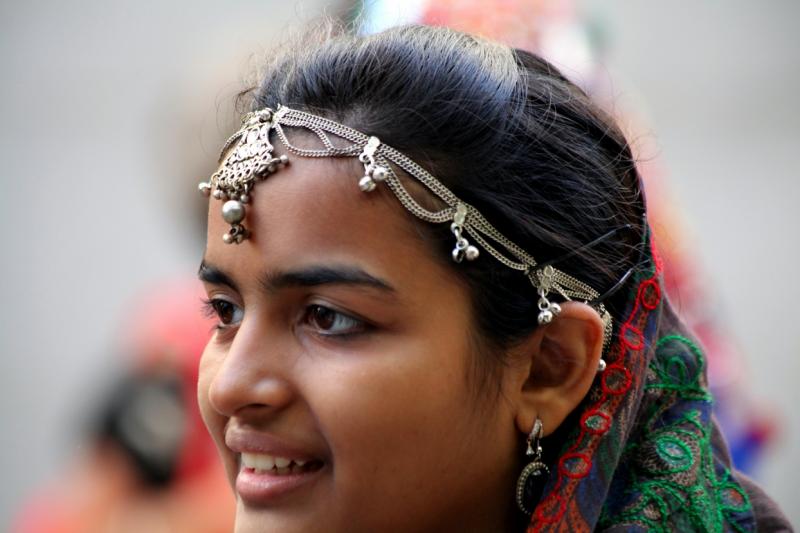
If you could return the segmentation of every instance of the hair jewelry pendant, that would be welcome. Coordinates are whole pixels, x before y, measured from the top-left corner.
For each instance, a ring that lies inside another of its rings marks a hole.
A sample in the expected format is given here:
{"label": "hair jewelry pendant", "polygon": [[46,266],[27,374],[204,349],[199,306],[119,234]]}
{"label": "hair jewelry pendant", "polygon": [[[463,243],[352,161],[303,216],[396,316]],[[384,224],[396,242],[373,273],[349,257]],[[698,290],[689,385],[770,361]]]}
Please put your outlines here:
{"label": "hair jewelry pendant", "polygon": [[460,263],[465,257],[469,262],[477,259],[479,255],[479,249],[469,243],[467,239],[462,236],[463,230],[466,220],[467,212],[467,208],[465,204],[459,203],[456,208],[452,224],[450,230],[456,238],[456,243],[452,253],[452,257],[455,262]]}
{"label": "hair jewelry pendant", "polygon": [[[224,242],[230,244],[234,243],[239,244],[248,237],[249,233],[243,224],[246,213],[245,204],[249,203],[251,191],[257,180],[262,180],[288,163],[288,156],[282,155],[278,158],[271,157],[274,148],[268,138],[274,114],[271,110],[265,109],[247,115],[243,121],[243,127],[225,143],[220,157],[225,157],[219,170],[212,175],[209,182],[200,183],[198,187],[201,193],[225,202],[222,207],[222,218],[231,226],[229,231],[223,235]],[[237,146],[225,155],[235,142]]]}
{"label": "hair jewelry pendant", "polygon": [[380,140],[376,136],[371,136],[358,158],[360,162],[364,164],[365,170],[365,174],[359,182],[360,189],[364,192],[372,192],[376,187],[378,182],[385,180],[388,175],[388,171],[386,167],[376,164],[375,158],[375,154],[380,144]]}
{"label": "hair jewelry pendant", "polygon": [[553,278],[556,270],[550,265],[546,265],[542,270],[540,278],[540,282],[537,291],[539,296],[538,307],[539,309],[538,322],[541,326],[549,323],[561,312],[561,308],[559,304],[554,302],[550,302],[547,296],[553,284]]}
{"label": "hair jewelry pendant", "polygon": [[542,451],[541,442],[543,431],[543,425],[540,419],[537,418],[530,433],[527,438],[527,445],[526,456],[533,456],[531,462],[524,467],[518,479],[516,494],[516,502],[519,509],[524,513],[530,515],[534,510],[527,507],[526,502],[537,502],[540,497],[546,481],[549,476],[549,469],[541,460]]}

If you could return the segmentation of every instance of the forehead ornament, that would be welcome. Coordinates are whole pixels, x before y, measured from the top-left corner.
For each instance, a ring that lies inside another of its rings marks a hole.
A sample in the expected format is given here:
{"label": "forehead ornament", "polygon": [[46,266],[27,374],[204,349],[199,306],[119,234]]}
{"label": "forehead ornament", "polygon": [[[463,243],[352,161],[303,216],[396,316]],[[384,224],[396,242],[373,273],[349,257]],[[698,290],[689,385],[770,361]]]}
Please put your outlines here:
{"label": "forehead ornament", "polygon": [[229,231],[223,235],[224,242],[229,244],[234,243],[239,244],[248,237],[249,233],[243,223],[246,213],[245,205],[249,203],[251,190],[257,181],[264,179],[289,163],[286,154],[276,158],[272,156],[274,148],[269,139],[274,114],[270,108],[246,115],[242,128],[225,143],[220,158],[224,157],[218,171],[213,174],[209,182],[200,183],[198,187],[201,193],[207,196],[212,195],[215,199],[223,201],[222,212],[223,219],[231,226]]}
{"label": "forehead ornament", "polygon": [[[435,224],[448,223],[455,240],[452,257],[455,262],[475,261],[483,250],[507,267],[519,271],[527,277],[538,293],[539,324],[548,324],[561,311],[560,306],[548,298],[556,293],[564,299],[582,301],[594,306],[605,323],[606,343],[611,339],[612,319],[600,300],[598,290],[550,265],[538,265],[534,257],[503,235],[474,207],[460,199],[434,176],[402,153],[378,139],[326,118],[281,106],[276,110],[265,108],[245,115],[240,129],[227,140],[220,154],[220,167],[207,182],[199,183],[200,192],[222,202],[222,217],[231,227],[222,237],[226,244],[240,244],[251,235],[244,223],[254,185],[290,163],[287,155],[273,156],[274,147],[270,138],[273,133],[289,154],[310,158],[333,157],[357,157],[364,167],[364,174],[357,183],[362,192],[371,193],[382,183],[394,194],[406,210],[421,220]],[[400,169],[425,187],[445,205],[443,209],[432,211],[420,205],[404,187],[394,169]],[[301,147],[289,141],[284,128],[301,128],[315,135],[321,146]]]}

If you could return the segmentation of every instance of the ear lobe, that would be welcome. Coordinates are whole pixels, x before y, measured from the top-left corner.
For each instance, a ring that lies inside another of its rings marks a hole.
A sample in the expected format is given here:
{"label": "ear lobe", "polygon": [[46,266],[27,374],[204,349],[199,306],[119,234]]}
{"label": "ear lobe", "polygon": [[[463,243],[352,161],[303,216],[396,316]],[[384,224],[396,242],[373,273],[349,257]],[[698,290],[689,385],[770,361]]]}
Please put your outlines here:
{"label": "ear lobe", "polygon": [[519,356],[527,359],[530,363],[520,391],[517,421],[518,430],[528,434],[536,417],[543,421],[545,436],[555,430],[586,396],[596,376],[603,345],[603,323],[598,313],[587,304],[576,302],[563,302],[561,313],[549,324],[538,329],[531,335],[530,342],[522,344]]}

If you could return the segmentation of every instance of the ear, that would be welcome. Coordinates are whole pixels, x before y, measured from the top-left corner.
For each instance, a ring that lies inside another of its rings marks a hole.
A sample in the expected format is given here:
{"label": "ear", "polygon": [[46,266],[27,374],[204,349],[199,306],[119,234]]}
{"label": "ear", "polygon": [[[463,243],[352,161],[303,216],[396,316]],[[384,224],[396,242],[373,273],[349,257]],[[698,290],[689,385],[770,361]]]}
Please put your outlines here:
{"label": "ear", "polygon": [[587,304],[576,302],[565,302],[561,304],[561,312],[548,324],[540,327],[515,350],[514,359],[519,358],[520,366],[513,365],[517,372],[515,394],[517,400],[515,421],[519,431],[525,434],[529,433],[537,416],[542,421],[545,435],[552,433],[578,405],[587,394],[597,374],[598,364],[602,355],[604,326],[599,314]]}

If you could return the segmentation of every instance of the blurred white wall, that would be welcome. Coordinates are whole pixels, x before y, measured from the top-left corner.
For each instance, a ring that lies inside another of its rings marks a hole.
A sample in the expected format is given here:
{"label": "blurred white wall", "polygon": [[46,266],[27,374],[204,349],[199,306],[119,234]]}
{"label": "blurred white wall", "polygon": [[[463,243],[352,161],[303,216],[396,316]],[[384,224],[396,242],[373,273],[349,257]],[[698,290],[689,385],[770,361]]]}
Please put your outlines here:
{"label": "blurred white wall", "polygon": [[[158,279],[195,272],[202,248],[188,198],[193,199],[192,173],[202,177],[212,168],[219,140],[231,126],[218,118],[217,106],[226,110],[243,77],[285,25],[316,15],[324,1],[230,1],[114,2],[95,0],[68,3],[42,0],[0,3],[0,226],[4,231],[0,281],[0,415],[3,422],[0,497],[0,524],[5,524],[23,497],[75,452],[74,441],[66,438],[77,419],[76,410],[92,398],[93,390],[120,355],[111,350],[122,329],[122,310],[142,289]],[[800,144],[800,72],[798,68],[800,4],[788,0],[760,3],[737,0],[723,2],[586,1],[588,7],[601,10],[613,32],[610,76],[620,76],[620,91],[633,86],[639,93],[619,97],[643,101],[677,194],[690,220],[703,257],[747,357],[752,389],[772,405],[785,422],[782,436],[762,470],[761,480],[799,525],[800,406],[800,329],[796,325],[800,295],[795,269],[800,259],[800,182],[795,161]]]}

